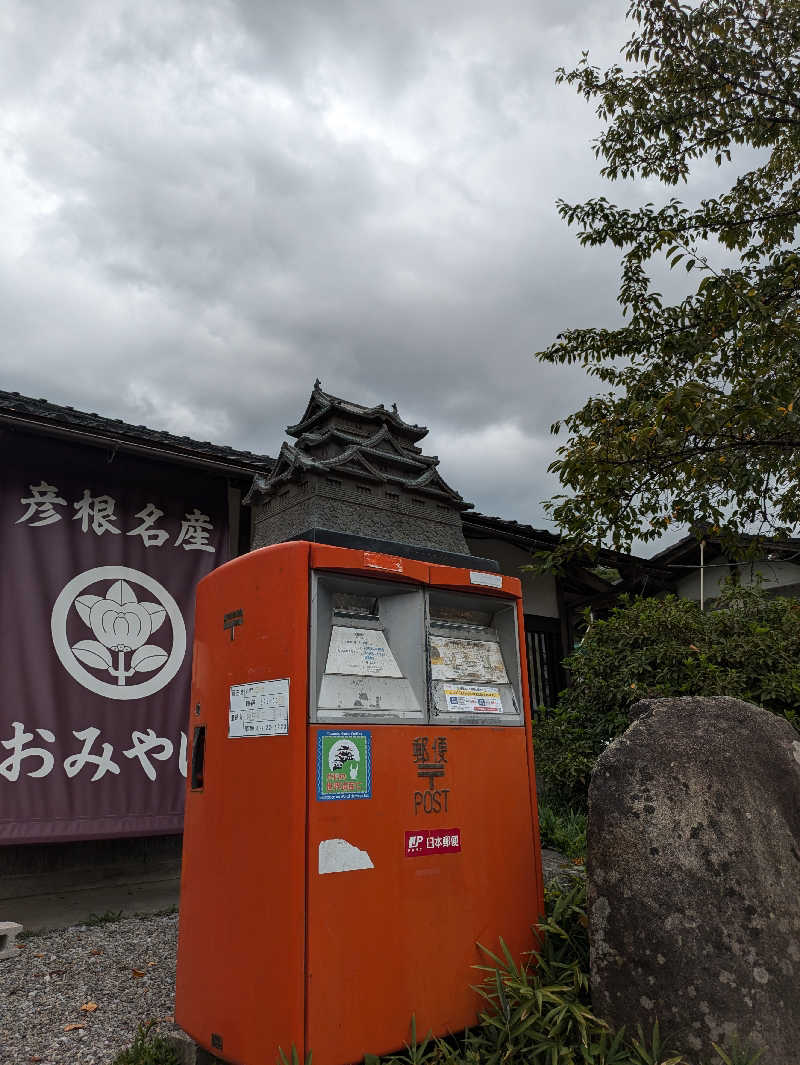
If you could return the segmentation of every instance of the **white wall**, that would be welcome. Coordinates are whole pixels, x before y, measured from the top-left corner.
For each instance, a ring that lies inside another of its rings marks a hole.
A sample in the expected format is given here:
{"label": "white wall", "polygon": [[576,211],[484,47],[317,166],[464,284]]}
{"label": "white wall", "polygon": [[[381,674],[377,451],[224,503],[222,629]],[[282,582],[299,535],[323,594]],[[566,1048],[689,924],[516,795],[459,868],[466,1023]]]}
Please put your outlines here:
{"label": "white wall", "polygon": [[522,581],[524,613],[535,614],[555,618],[559,617],[555,577],[548,575],[537,575],[521,571],[519,567],[532,563],[529,552],[503,541],[478,539],[471,540],[467,537],[468,546],[474,555],[491,558],[497,561],[503,574],[516,577]]}
{"label": "white wall", "polygon": [[[800,564],[788,562],[763,560],[755,563],[740,563],[731,568],[727,558],[718,558],[705,568],[704,581],[704,595],[706,600],[716,598],[720,593],[721,587],[734,569],[738,571],[739,579],[742,585],[747,586],[757,582],[760,574],[762,589],[774,589],[787,585],[800,583]],[[700,601],[700,582],[699,568],[683,571],[687,574],[681,578],[676,585],[676,592],[680,597]]]}

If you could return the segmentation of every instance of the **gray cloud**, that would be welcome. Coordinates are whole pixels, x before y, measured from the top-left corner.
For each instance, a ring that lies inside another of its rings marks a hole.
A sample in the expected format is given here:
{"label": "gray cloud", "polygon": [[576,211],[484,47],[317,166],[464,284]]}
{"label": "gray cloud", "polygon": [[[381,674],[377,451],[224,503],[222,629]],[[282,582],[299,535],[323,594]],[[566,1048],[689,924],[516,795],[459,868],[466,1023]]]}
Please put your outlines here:
{"label": "gray cloud", "polygon": [[[114,0],[57,5],[8,0],[0,54],[0,190],[6,239],[0,253],[3,386],[102,413],[274,454],[287,424],[298,418],[316,375],[329,390],[365,403],[397,401],[404,416],[427,424],[445,477],[483,510],[542,525],[539,501],[556,487],[545,471],[555,452],[548,425],[580,404],[590,386],[579,371],[538,366],[530,355],[566,326],[615,322],[616,260],[608,251],[583,251],[555,213],[555,198],[580,199],[602,191],[589,141],[598,132],[590,107],[552,80],[555,66],[574,63],[584,46],[610,62],[625,37],[622,1],[399,3],[198,0],[157,6]],[[612,192],[647,199],[636,187]]]}

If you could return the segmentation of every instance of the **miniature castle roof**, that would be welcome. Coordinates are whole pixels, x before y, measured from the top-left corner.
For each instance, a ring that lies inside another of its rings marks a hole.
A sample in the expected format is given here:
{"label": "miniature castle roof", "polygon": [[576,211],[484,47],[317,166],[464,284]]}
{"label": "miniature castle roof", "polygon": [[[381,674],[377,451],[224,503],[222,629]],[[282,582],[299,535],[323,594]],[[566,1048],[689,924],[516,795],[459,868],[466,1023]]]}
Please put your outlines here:
{"label": "miniature castle roof", "polygon": [[284,442],[269,476],[257,475],[245,501],[249,503],[261,502],[288,482],[302,480],[310,473],[339,478],[343,477],[412,491],[433,497],[462,512],[473,507],[444,481],[437,469],[439,458],[424,455],[414,442],[427,435],[427,427],[408,424],[400,418],[394,406],[390,412],[382,404],[371,408],[346,401],[323,392],[317,380],[302,420],[286,431],[297,439],[295,446]]}
{"label": "miniature castle roof", "polygon": [[414,425],[406,422],[398,416],[396,404],[389,411],[381,404],[369,408],[332,395],[323,391],[317,378],[305,412],[298,423],[287,427],[286,431],[288,435],[297,438],[323,424],[337,414],[341,415],[349,422],[386,424],[392,428],[398,436],[412,442],[422,439],[428,432],[427,427]]}

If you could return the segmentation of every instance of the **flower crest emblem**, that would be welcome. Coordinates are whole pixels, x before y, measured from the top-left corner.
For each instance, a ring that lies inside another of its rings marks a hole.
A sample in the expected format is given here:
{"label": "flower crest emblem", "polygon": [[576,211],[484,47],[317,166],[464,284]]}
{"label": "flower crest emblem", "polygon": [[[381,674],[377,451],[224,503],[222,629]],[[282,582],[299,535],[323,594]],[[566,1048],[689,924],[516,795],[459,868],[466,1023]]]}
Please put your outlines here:
{"label": "flower crest emblem", "polygon": [[[51,615],[51,629],[54,646],[62,664],[75,680],[91,691],[115,699],[137,699],[158,691],[177,673],[186,652],[186,631],[181,613],[174,599],[156,580],[139,571],[123,566],[105,566],[86,571],[72,579],[58,596]],[[89,630],[85,638],[76,639],[79,621]],[[110,580],[110,586],[97,584]]]}
{"label": "flower crest emblem", "polygon": [[[150,672],[160,668],[168,658],[167,652],[157,645],[149,645],[146,641],[160,627],[166,616],[164,606],[150,602],[138,602],[131,586],[125,580],[117,580],[103,597],[96,595],[81,595],[74,601],[75,608],[83,621],[91,628],[96,640],[82,640],[71,647],[76,658],[95,669],[104,669],[117,679],[117,685],[124,685],[127,678],[138,672]],[[129,669],[125,669],[125,655],[132,652]],[[118,653],[117,665],[115,669],[112,650]]]}

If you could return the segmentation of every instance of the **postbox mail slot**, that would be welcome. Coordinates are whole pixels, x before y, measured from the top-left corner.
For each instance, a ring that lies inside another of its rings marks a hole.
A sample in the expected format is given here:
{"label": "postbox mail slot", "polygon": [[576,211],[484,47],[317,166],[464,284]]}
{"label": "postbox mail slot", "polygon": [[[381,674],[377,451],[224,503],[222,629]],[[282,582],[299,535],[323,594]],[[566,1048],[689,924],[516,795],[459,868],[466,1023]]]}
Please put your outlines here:
{"label": "postbox mail slot", "polygon": [[427,716],[427,706],[423,650],[425,645],[424,592],[417,586],[332,574],[315,574],[312,578],[312,635],[310,720],[322,722],[345,722],[366,721],[373,724],[421,721]]}
{"label": "postbox mail slot", "polygon": [[432,714],[436,720],[469,725],[523,725],[516,610],[507,600],[481,599],[477,604],[473,595],[433,588],[429,594],[429,650]]}

